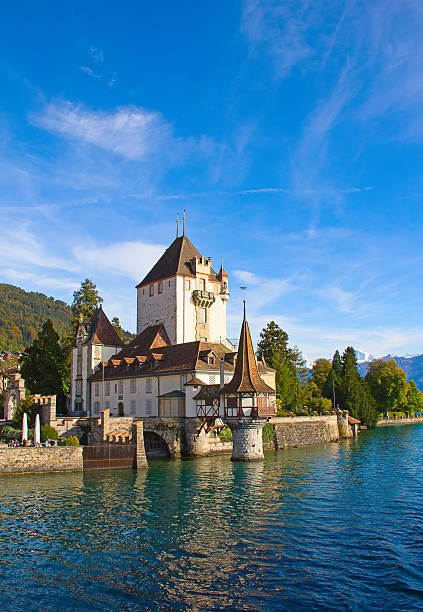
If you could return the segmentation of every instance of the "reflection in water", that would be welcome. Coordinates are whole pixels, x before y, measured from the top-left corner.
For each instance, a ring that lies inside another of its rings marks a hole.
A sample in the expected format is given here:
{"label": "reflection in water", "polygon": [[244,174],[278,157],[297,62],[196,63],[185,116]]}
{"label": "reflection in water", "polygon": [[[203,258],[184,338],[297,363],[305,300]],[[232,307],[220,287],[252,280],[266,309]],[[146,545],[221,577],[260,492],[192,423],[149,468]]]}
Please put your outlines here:
{"label": "reflection in water", "polygon": [[409,426],[366,432],[357,439],[334,444],[268,453],[264,463],[231,463],[227,457],[153,462],[149,471],[121,471],[0,477],[0,594],[3,610],[103,610],[107,609],[144,610],[244,609],[249,610],[332,609],[412,609],[423,607],[421,569],[423,561],[423,545],[419,542],[423,519],[423,480],[419,468],[422,463],[423,427]]}

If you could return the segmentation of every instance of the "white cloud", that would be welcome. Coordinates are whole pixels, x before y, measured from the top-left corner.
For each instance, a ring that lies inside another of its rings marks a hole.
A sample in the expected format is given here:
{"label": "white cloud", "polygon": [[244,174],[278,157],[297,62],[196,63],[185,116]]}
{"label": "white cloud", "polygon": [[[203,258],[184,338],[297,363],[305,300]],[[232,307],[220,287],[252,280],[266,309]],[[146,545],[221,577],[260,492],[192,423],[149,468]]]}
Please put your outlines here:
{"label": "white cloud", "polygon": [[114,112],[96,111],[91,111],[69,102],[52,103],[47,106],[43,113],[36,115],[32,114],[30,118],[33,124],[49,131],[59,133],[73,140],[80,140],[108,151],[112,152],[130,160],[147,160],[161,152],[163,147],[168,147],[172,139],[172,130],[170,124],[166,122],[160,113],[147,111],[138,107],[121,107]]}
{"label": "white cloud", "polygon": [[122,274],[127,278],[140,282],[145,274],[149,271],[163,253],[166,247],[162,245],[153,244],[137,241],[128,241],[103,246],[97,245],[88,247],[81,244],[73,249],[73,254],[81,269],[88,269],[90,273],[107,270],[115,274]]}

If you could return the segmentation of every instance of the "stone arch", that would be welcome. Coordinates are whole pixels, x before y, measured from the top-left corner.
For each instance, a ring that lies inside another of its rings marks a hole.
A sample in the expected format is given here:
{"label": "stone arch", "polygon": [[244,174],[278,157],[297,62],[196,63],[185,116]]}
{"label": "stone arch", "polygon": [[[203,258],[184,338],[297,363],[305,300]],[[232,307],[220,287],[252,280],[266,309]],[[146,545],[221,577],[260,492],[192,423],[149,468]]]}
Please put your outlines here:
{"label": "stone arch", "polygon": [[156,433],[152,431],[144,431],[144,442],[145,450],[147,458],[161,457],[162,458],[169,458],[170,454],[170,450],[168,445],[166,441],[163,437]]}

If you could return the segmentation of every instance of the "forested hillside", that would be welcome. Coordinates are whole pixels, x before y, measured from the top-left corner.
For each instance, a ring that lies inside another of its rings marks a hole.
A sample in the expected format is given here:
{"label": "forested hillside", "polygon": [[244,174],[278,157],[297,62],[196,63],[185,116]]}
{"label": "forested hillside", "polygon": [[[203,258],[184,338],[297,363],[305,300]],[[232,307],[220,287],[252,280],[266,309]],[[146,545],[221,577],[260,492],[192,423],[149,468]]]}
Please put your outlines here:
{"label": "forested hillside", "polygon": [[62,337],[68,331],[71,320],[71,308],[64,302],[37,292],[28,292],[18,287],[8,284],[0,283],[0,349],[15,350],[22,350],[32,342],[44,322],[50,317],[58,334]]}

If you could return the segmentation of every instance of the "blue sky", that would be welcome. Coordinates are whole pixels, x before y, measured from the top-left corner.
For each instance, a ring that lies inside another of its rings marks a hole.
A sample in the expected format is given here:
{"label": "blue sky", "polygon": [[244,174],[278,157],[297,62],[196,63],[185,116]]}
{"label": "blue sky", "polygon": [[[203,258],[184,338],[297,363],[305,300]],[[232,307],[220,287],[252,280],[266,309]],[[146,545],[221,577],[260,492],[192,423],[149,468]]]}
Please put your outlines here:
{"label": "blue sky", "polygon": [[216,1],[210,2],[38,2],[2,3],[0,22],[0,69],[2,89],[0,100],[0,280],[71,301],[73,291],[86,276],[98,284],[108,316],[118,315],[126,328],[135,330],[136,285],[174,237],[176,212],[187,209],[187,234],[201,252],[219,264],[221,255],[230,278],[228,337],[238,336],[241,313],[240,285],[247,284],[249,318],[254,334],[274,318],[308,357],[328,356],[350,344],[373,355],[423,353],[422,294],[423,94],[423,4],[416,0],[329,1]]}

